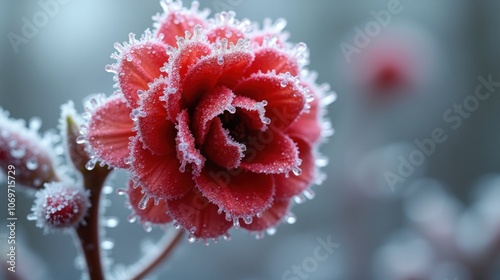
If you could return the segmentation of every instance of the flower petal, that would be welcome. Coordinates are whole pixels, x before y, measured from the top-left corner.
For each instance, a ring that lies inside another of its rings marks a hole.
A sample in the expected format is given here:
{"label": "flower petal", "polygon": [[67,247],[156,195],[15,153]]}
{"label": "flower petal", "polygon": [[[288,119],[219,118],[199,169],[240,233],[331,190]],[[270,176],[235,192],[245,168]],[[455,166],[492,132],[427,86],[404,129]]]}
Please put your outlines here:
{"label": "flower petal", "polygon": [[206,135],[209,131],[212,120],[217,116],[221,114],[226,110],[231,108],[231,104],[234,98],[234,95],[231,90],[226,87],[222,86],[221,87],[217,87],[211,90],[207,93],[202,96],[200,101],[195,110],[193,120],[193,129],[197,144],[202,144],[205,140]]}
{"label": "flower petal", "polygon": [[167,65],[166,70],[169,74],[169,86],[166,91],[167,109],[172,120],[180,113],[181,109],[182,83],[187,73],[200,59],[202,57],[209,55],[212,51],[210,46],[207,42],[199,41],[201,36],[197,33],[202,32],[197,29],[195,35],[186,42],[181,45],[178,50],[174,51],[171,59]]}
{"label": "flower petal", "polygon": [[252,216],[262,212],[271,206],[275,189],[272,176],[261,174],[256,174],[239,169],[233,170],[227,170],[214,166],[206,166],[199,176],[195,178],[197,186],[204,196],[210,201],[218,206],[233,218]]}
{"label": "flower petal", "polygon": [[138,187],[134,188],[134,183],[130,179],[127,192],[128,196],[129,202],[134,212],[140,219],[141,223],[148,222],[154,224],[165,224],[171,222],[172,218],[167,214],[167,204],[166,200],[159,200],[159,203],[156,205],[153,200],[149,200],[144,209],[140,209],[138,206],[141,200],[145,196],[142,192],[142,188]]}
{"label": "flower petal", "polygon": [[265,115],[264,104],[256,101],[250,98],[243,96],[236,96],[232,104],[236,109],[237,107],[236,113],[239,118],[245,123],[246,127],[252,130],[256,131],[265,130],[269,121],[270,121]]}
{"label": "flower petal", "polygon": [[293,137],[299,137],[312,143],[316,143],[321,135],[321,120],[319,114],[320,110],[319,106],[319,97],[315,96],[314,100],[308,104],[310,105],[310,109],[306,112],[300,115],[298,119],[291,125],[287,128],[286,133]]}
{"label": "flower petal", "polygon": [[121,96],[114,96],[97,108],[93,112],[88,124],[88,129],[87,138],[93,152],[102,160],[107,164],[114,167],[123,168],[128,168],[124,160],[130,155],[129,148],[130,137],[136,135],[132,130],[133,126],[133,122],[130,116],[131,110],[127,105],[126,100]]}
{"label": "flower petal", "polygon": [[275,201],[271,207],[262,213],[262,215],[260,218],[256,217],[253,218],[251,224],[241,223],[240,224],[242,227],[250,231],[262,231],[267,229],[271,227],[275,227],[284,217],[287,213],[289,206],[289,200],[284,200],[280,201]]}
{"label": "flower petal", "polygon": [[198,11],[199,4],[200,3],[193,1],[189,10],[181,6],[183,5],[177,1],[161,1],[161,4],[164,10],[164,15],[152,17],[156,22],[154,25],[156,29],[155,32],[156,37],[160,37],[163,42],[171,46],[176,46],[176,37],[184,37],[186,31],[193,33],[194,26],[198,24],[205,27],[206,16],[208,15],[208,11]]}
{"label": "flower petal", "polygon": [[221,54],[215,54],[213,53],[209,56],[203,58],[196,64],[191,67],[182,83],[182,98],[184,106],[189,106],[195,103],[201,98],[202,94],[217,86],[224,86],[231,88],[240,80],[243,74],[253,59],[253,54],[245,50],[242,43],[229,50],[222,46]]}
{"label": "flower petal", "polygon": [[293,139],[297,144],[299,151],[299,156],[302,161],[300,166],[301,170],[301,174],[295,175],[285,176],[284,174],[280,174],[274,175],[275,182],[276,188],[276,200],[286,200],[291,198],[294,196],[299,194],[310,186],[314,178],[315,174],[315,166],[314,157],[312,151],[311,145],[305,141],[300,139]]}
{"label": "flower petal", "polygon": [[195,146],[195,140],[190,129],[190,123],[189,116],[187,110],[183,110],[177,119],[177,127],[178,132],[175,140],[176,142],[177,157],[181,164],[180,169],[183,173],[187,164],[193,164],[193,170],[194,174],[198,175],[205,163],[205,158]]}
{"label": "flower petal", "polygon": [[279,174],[291,171],[297,172],[300,162],[298,150],[293,140],[285,134],[281,132],[270,129],[258,133],[254,136],[250,136],[245,158],[241,162],[240,167],[245,170],[258,173],[273,174]]}
{"label": "flower petal", "polygon": [[167,62],[169,57],[166,51],[166,46],[162,43],[150,40],[133,42],[125,47],[120,46],[116,48],[122,53],[119,55],[113,55],[118,61],[116,65],[111,66],[117,70],[109,69],[108,70],[116,73],[120,88],[127,100],[130,106],[135,109],[138,105],[138,91],[147,91],[149,83],[160,77],[162,73],[160,69]]}
{"label": "flower petal", "polygon": [[150,150],[144,148],[140,141],[137,138],[132,145],[132,154],[133,158],[131,171],[134,182],[145,190],[147,195],[156,198],[167,199],[171,199],[179,197],[185,194],[194,187],[194,182],[190,173],[183,173],[179,171],[180,164],[175,155],[176,154],[160,155],[153,155]]}
{"label": "flower petal", "polygon": [[199,238],[216,238],[225,234],[226,234],[233,224],[225,220],[224,215],[218,214],[218,208],[215,204],[210,203],[198,190],[194,189],[181,198],[175,200],[171,200],[167,202],[169,213],[184,229],[191,232],[194,237]]}
{"label": "flower petal", "polygon": [[250,29],[250,22],[247,20],[240,21],[235,18],[235,13],[232,11],[227,12],[223,11],[223,12],[216,14],[213,19],[210,23],[209,29],[207,32],[207,39],[213,43],[225,38],[231,43],[236,44],[239,39],[245,39],[245,32]]}
{"label": "flower petal", "polygon": [[157,80],[145,94],[141,101],[141,105],[136,114],[133,110],[133,114],[137,115],[137,130],[141,140],[145,147],[157,154],[162,155],[173,153],[175,150],[175,139],[176,131],[174,123],[168,119],[167,113],[165,107],[165,103],[160,100],[160,97],[163,96],[166,85],[164,81]]}
{"label": "flower petal", "polygon": [[223,128],[221,120],[219,118],[215,118],[211,124],[210,131],[203,146],[203,151],[211,161],[222,167],[229,169],[236,168],[240,165],[241,160],[243,157],[246,146],[232,139],[227,130]]}
{"label": "flower petal", "polygon": [[296,60],[291,58],[289,54],[285,50],[274,47],[263,47],[255,51],[255,58],[251,65],[247,70],[245,75],[249,75],[260,71],[264,73],[274,70],[277,74],[289,72],[293,76],[299,75],[299,68],[298,64]]}
{"label": "flower petal", "polygon": [[267,100],[266,112],[266,116],[271,119],[271,125],[274,129],[283,131],[295,121],[304,110],[306,104],[305,89],[299,85],[296,78],[286,74],[275,74],[271,72],[266,74],[262,73],[254,74],[240,82],[233,90],[235,94],[249,97],[257,101]]}

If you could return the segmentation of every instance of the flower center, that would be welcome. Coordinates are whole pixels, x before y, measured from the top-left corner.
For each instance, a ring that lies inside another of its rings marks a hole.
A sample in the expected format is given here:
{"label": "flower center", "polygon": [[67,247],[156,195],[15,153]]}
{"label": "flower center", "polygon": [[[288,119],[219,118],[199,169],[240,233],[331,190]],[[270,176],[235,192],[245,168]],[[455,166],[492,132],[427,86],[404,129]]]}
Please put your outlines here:
{"label": "flower center", "polygon": [[225,111],[220,117],[221,120],[224,128],[228,129],[230,134],[233,138],[235,140],[243,144],[246,144],[247,140],[246,140],[248,135],[247,133],[247,129],[244,123],[241,119],[237,114],[237,113],[232,114],[227,111]]}

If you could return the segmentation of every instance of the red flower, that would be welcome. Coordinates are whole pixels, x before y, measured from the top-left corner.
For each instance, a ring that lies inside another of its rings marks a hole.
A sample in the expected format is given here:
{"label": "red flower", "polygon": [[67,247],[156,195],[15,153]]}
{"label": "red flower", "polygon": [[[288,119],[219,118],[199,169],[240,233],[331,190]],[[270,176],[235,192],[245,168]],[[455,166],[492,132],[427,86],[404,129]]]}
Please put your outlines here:
{"label": "red flower", "polygon": [[286,34],[282,33],[283,21],[265,25],[262,30],[252,26],[248,20],[238,21],[232,12],[216,14],[214,19],[207,19],[208,11],[198,11],[198,3],[194,2],[190,9],[183,8],[181,2],[163,1],[162,5],[166,13],[156,17],[155,32],[147,30],[139,41],[131,34],[129,43],[116,44],[117,53],[111,56],[118,61],[106,69],[115,74],[117,93],[106,100],[91,99],[86,134],[92,156],[91,165],[99,160],[113,167],[128,169],[132,177],[128,192],[132,208],[141,221],[156,224],[174,222],[191,233],[191,238],[216,238],[227,233],[232,226],[258,232],[274,227],[287,215],[293,197],[311,196],[312,192],[309,188],[319,174],[315,165],[316,147],[319,139],[330,132],[328,124],[323,130],[321,99],[328,89],[315,85],[314,76],[304,69],[308,57],[307,48],[303,43],[295,45],[286,41]]}

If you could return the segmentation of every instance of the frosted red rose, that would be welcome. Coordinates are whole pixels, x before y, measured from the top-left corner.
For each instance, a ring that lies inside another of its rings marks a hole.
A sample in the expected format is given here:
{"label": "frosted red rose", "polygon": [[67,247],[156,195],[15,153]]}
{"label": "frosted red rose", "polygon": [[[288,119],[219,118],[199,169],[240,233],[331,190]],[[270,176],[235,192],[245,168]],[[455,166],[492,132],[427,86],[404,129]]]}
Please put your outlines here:
{"label": "frosted red rose", "polygon": [[156,16],[155,32],[147,30],[139,41],[132,33],[128,43],[114,45],[119,52],[112,55],[117,62],[106,67],[109,72],[115,73],[117,92],[107,99],[93,97],[88,108],[88,123],[84,129],[92,156],[89,168],[99,160],[113,167],[128,169],[132,177],[127,191],[133,211],[143,223],[160,224],[172,222],[191,232],[192,238],[216,238],[226,234],[231,227],[242,227],[250,231],[259,232],[274,227],[287,216],[292,199],[311,195],[310,186],[319,179],[316,163],[316,147],[320,138],[332,132],[322,121],[323,104],[333,100],[324,97],[328,88],[316,86],[313,75],[303,68],[307,62],[307,47],[303,43],[295,45],[286,41],[287,35],[282,32],[284,21],[266,22],[261,30],[247,20],[238,21],[232,12],[216,14],[214,19],[207,19],[208,11],[198,11],[198,3],[194,2],[190,9],[183,8],[181,2],[163,1],[164,14]]}

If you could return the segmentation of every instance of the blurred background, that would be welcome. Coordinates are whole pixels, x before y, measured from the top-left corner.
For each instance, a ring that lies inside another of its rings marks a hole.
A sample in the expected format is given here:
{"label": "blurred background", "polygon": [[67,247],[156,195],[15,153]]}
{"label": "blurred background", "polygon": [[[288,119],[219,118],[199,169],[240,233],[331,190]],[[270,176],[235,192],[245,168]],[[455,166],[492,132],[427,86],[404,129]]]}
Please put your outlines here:
{"label": "blurred background", "polygon": [[[500,119],[500,56],[497,52],[500,48],[500,2],[492,0],[476,1],[456,0],[426,1],[396,0],[315,1],[213,0],[201,2],[201,6],[215,12],[232,8],[238,17],[260,22],[265,18],[286,18],[291,42],[306,42],[310,50],[310,68],[319,72],[319,83],[329,83],[339,99],[329,107],[329,117],[337,133],[320,149],[329,159],[329,165],[322,169],[329,176],[322,185],[313,187],[317,197],[292,209],[298,219],[294,225],[281,225],[275,235],[259,240],[241,230],[231,231],[232,240],[209,245],[182,243],[168,262],[153,273],[159,279],[228,279],[243,280],[266,279],[408,279],[458,280],[473,279],[500,279],[500,148],[500,132],[495,120]],[[112,93],[112,75],[104,71],[104,65],[112,63],[113,43],[127,41],[129,31],[139,35],[152,26],[151,16],[162,11],[158,1],[117,0],[101,1],[58,1],[58,10],[46,18],[35,18],[43,10],[38,1],[0,1],[0,107],[10,112],[12,117],[27,119],[37,115],[43,120],[42,131],[57,127],[60,104],[73,100],[81,113],[83,99],[91,93]],[[77,251],[70,235],[58,234],[46,235],[32,223],[25,220],[33,201],[31,196],[22,194],[18,201],[18,271],[28,279],[79,279]],[[160,228],[146,234],[140,225],[126,221],[130,211],[123,207],[125,198],[112,193],[107,196],[109,206],[105,216],[119,218],[119,227],[106,229],[106,235],[114,244],[107,253],[115,265],[130,264],[142,254],[141,247],[160,235]],[[322,244],[318,239],[338,244],[323,260],[315,259],[314,250]],[[12,33],[22,36],[25,20],[45,23],[20,41]],[[117,178],[108,183],[116,188],[124,187],[123,182]],[[4,210],[0,214],[4,223]]]}

